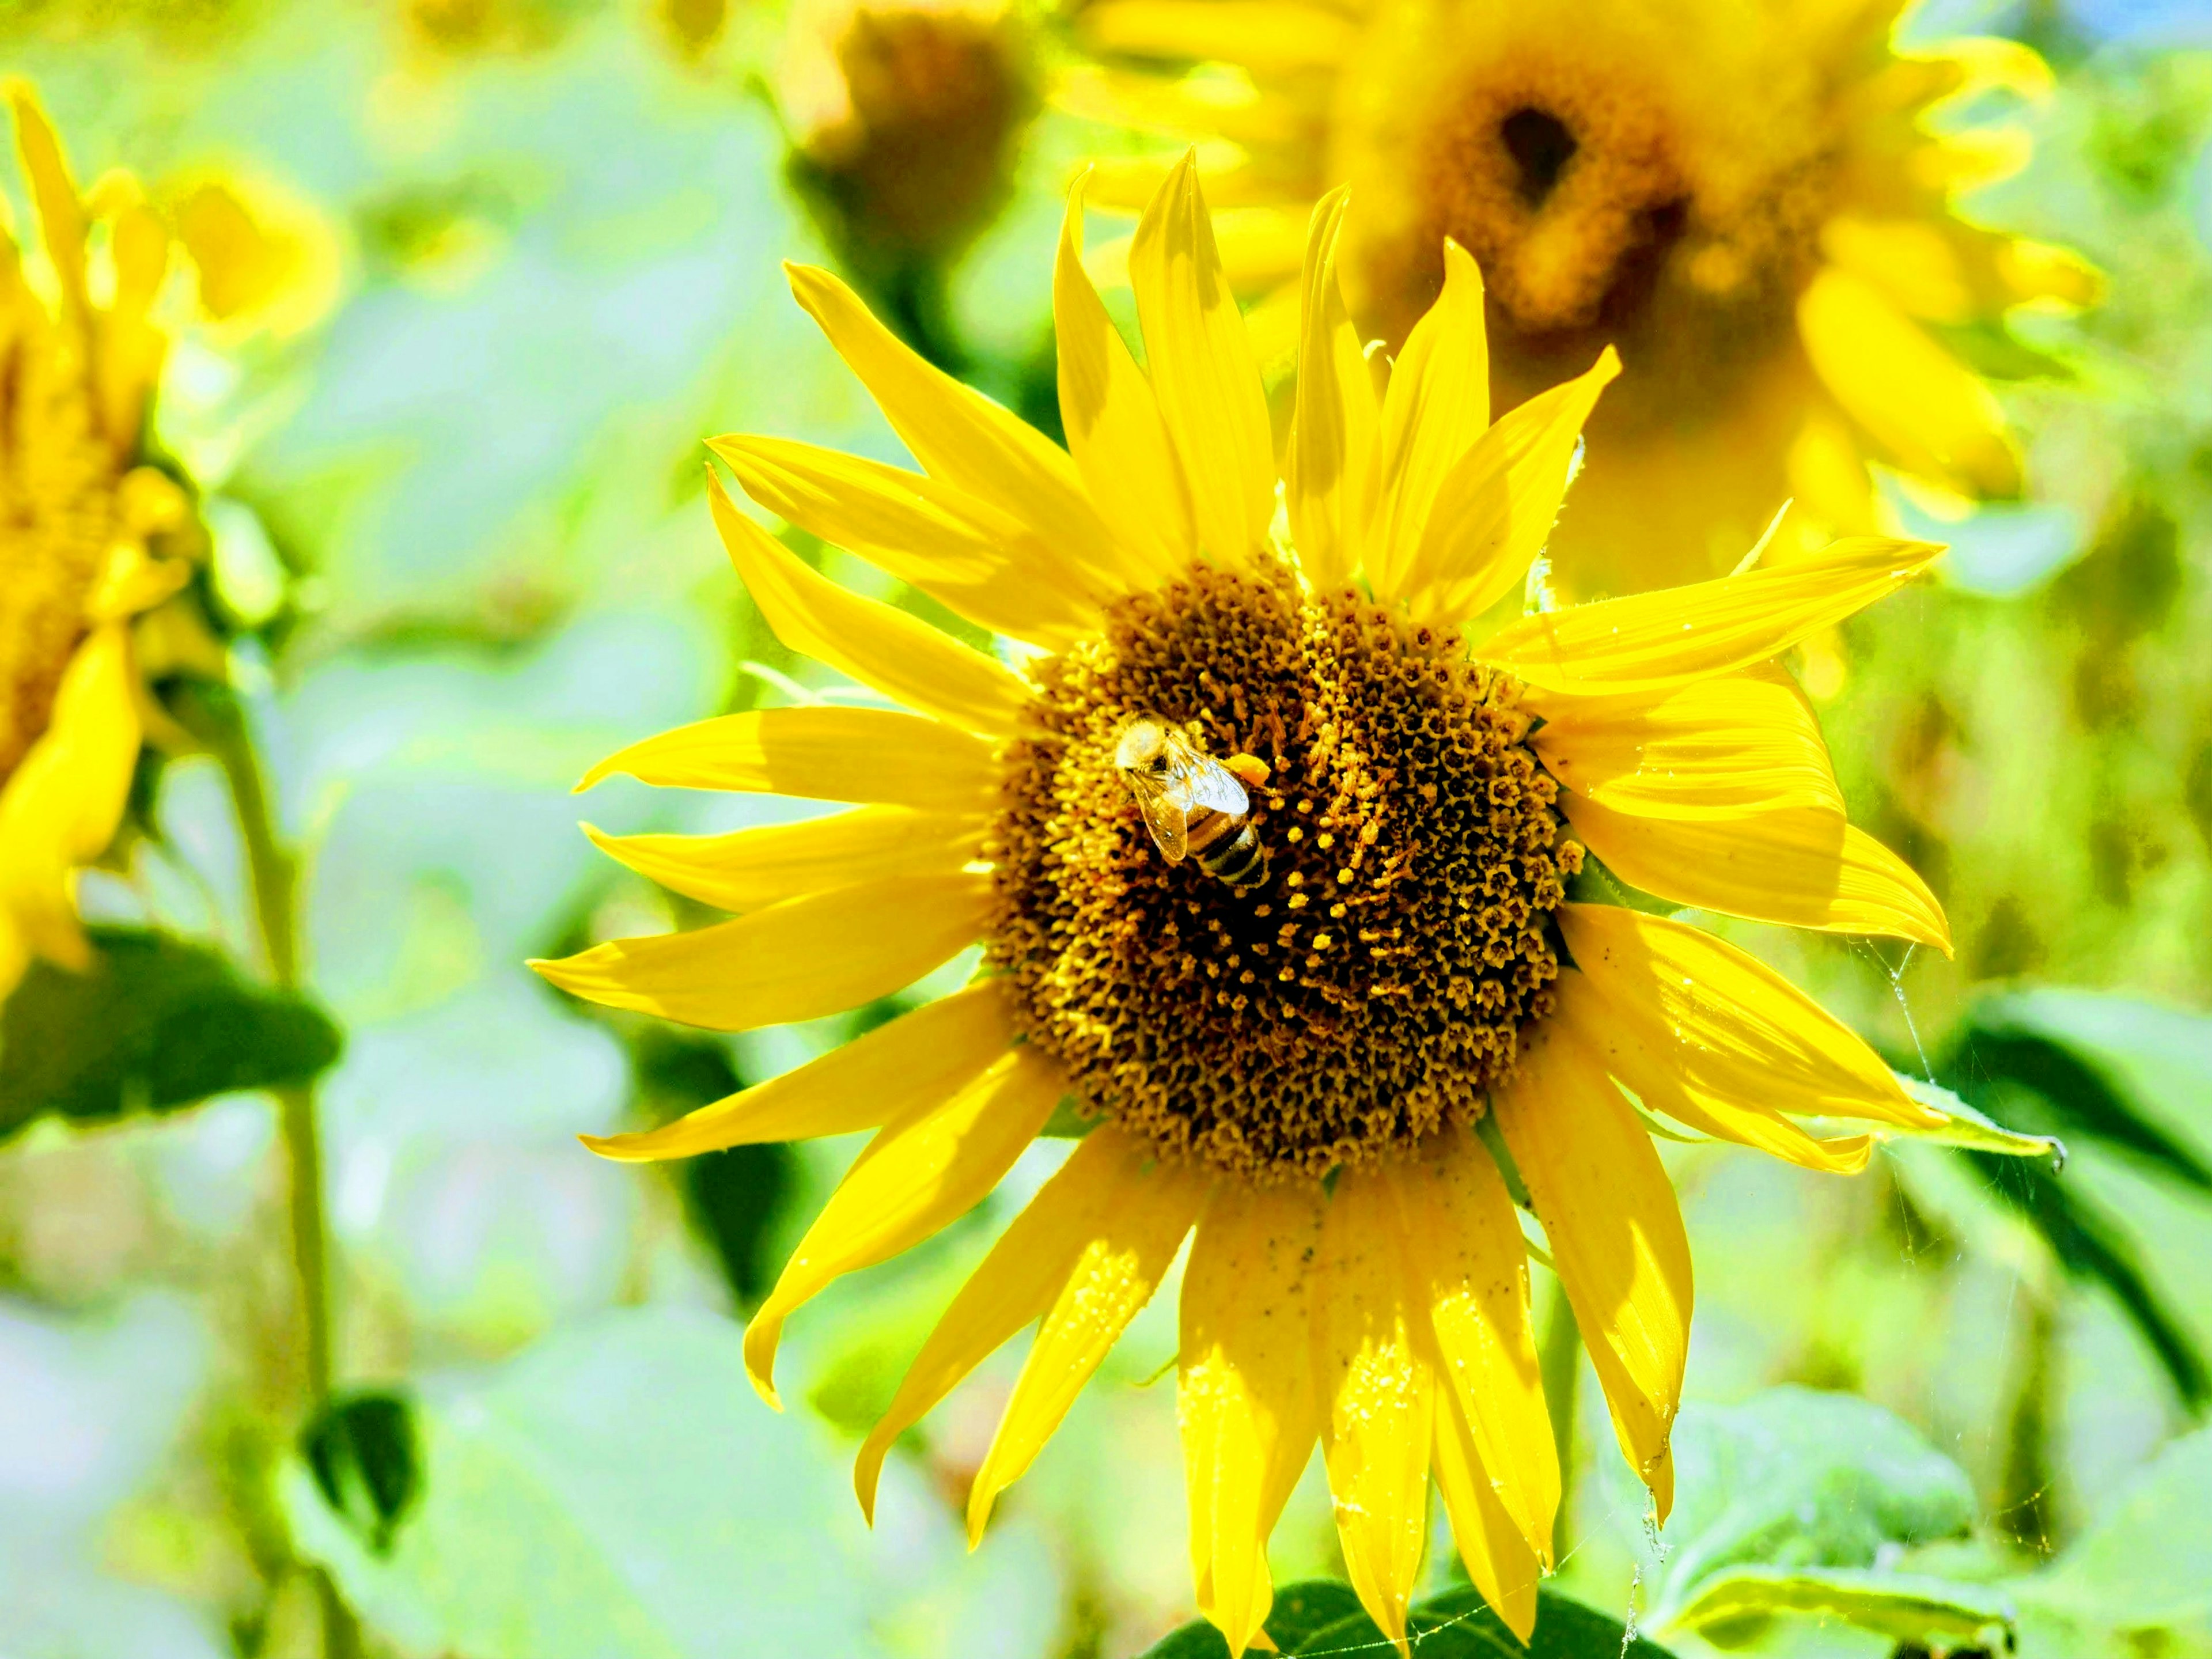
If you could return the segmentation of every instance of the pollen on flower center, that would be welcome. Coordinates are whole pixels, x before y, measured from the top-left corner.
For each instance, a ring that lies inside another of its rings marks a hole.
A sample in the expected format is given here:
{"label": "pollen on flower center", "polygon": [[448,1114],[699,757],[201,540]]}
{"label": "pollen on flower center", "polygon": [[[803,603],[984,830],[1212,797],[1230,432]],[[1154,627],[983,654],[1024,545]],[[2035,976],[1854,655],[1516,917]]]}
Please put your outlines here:
{"label": "pollen on flower center", "polygon": [[[1063,1062],[1086,1109],[1103,1113],[1163,1150],[1255,1176],[1317,1176],[1480,1115],[1488,1087],[1512,1068],[1522,1028],[1547,1012],[1558,964],[1547,921],[1582,851],[1559,837],[1553,785],[1524,742],[1528,725],[1510,678],[1466,659],[1457,637],[1403,623],[1351,592],[1303,594],[1293,576],[1200,570],[1163,592],[1127,597],[1109,608],[1103,635],[1042,665],[1032,727],[1010,746],[1006,802],[986,850],[997,864],[998,910],[988,956],[1012,977],[1024,1036]],[[1272,769],[1252,797],[1253,823],[1271,855],[1268,880],[1246,893],[1158,853],[1113,763],[1116,733],[1136,714],[1183,725],[1214,758],[1249,752]]]}

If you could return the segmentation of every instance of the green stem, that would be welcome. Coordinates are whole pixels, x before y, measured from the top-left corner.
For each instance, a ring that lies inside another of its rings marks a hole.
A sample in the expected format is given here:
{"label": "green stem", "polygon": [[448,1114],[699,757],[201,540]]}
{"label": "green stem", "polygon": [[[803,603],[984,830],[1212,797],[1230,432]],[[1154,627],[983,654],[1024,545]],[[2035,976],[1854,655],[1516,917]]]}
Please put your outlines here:
{"label": "green stem", "polygon": [[[298,989],[301,982],[297,860],[280,838],[276,816],[242,708],[226,687],[197,687],[180,701],[179,714],[223,771],[244,848],[258,938],[270,978],[280,988]],[[313,1422],[330,1405],[335,1382],[328,1220],[316,1095],[312,1085],[275,1091],[288,1169],[289,1242],[301,1312],[307,1419]],[[321,1614],[325,1659],[356,1659],[364,1650],[360,1626],[325,1571],[309,1566]]]}
{"label": "green stem", "polygon": [[2052,1553],[2055,1519],[2049,1443],[2057,1347],[2057,1315],[2051,1297],[2030,1289],[2024,1292],[2029,1312],[2008,1428],[2007,1453],[1995,1518],[1997,1525],[2016,1542],[2044,1557]]}
{"label": "green stem", "polygon": [[1540,1376],[1554,1437],[1560,1476],[1560,1498],[1553,1528],[1553,1562],[1565,1560],[1571,1542],[1571,1504],[1575,1469],[1575,1433],[1582,1349],[1578,1328],[1563,1286],[1554,1279],[1547,1294],[1539,1358]]}

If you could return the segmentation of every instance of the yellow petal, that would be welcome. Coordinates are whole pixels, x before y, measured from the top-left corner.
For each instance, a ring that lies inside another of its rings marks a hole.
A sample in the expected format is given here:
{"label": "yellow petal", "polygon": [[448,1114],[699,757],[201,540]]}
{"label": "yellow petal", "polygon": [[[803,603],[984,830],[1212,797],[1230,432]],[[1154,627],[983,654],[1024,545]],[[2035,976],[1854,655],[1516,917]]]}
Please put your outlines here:
{"label": "yellow petal", "polygon": [[921,813],[898,807],[868,807],[794,823],[769,825],[713,836],[648,834],[624,837],[607,836],[587,823],[584,830],[598,847],[631,869],[670,890],[725,910],[742,914],[807,894],[891,876],[941,874],[957,872],[978,857],[985,819]]}
{"label": "yellow petal", "polygon": [[1582,429],[1601,391],[1620,372],[1619,356],[1607,346],[1590,371],[1520,404],[1477,439],[1442,479],[1401,586],[1413,615],[1452,623],[1480,615],[1519,582],[1551,533],[1567,487]]}
{"label": "yellow petal", "polygon": [[39,217],[42,241],[68,306],[80,317],[88,313],[86,251],[88,228],[85,213],[60,143],[29,82],[12,77],[5,88],[15,115],[18,152]]}
{"label": "yellow petal", "polygon": [[820,1017],[851,1008],[908,986],[981,936],[989,922],[994,887],[988,873],[875,880],[787,901],[737,920],[690,932],[611,940],[560,961],[534,960],[528,964],[551,983],[591,1001],[714,1030],[741,1030]]}
{"label": "yellow petal", "polygon": [[1154,1159],[1126,1157],[1103,1173],[1109,1182],[1091,1237],[1039,1330],[970,1492],[966,1520],[970,1548],[980,1541],[996,1497],[1025,1472],[1129,1322],[1146,1305],[1190,1231],[1208,1185],[1202,1173],[1188,1165],[1166,1165]]}
{"label": "yellow petal", "polygon": [[1261,73],[1337,70],[1357,40],[1356,24],[1339,9],[1269,0],[1109,0],[1077,14],[1077,33],[1088,49],[1099,53],[1234,63]]}
{"label": "yellow petal", "polygon": [[1548,1566],[1561,1480],[1530,1324],[1528,1273],[1523,1237],[1510,1196],[1489,1154],[1472,1135],[1454,1130],[1434,1137],[1394,1173],[1413,1305],[1426,1309],[1450,1408],[1469,1425],[1490,1484],[1529,1549]]}
{"label": "yellow petal", "polygon": [[1319,1433],[1322,1406],[1312,1370],[1311,1280],[1320,1230],[1319,1188],[1299,1184],[1254,1188],[1226,1182],[1218,1184],[1200,1221],[1186,1272],[1181,1306],[1178,1409],[1188,1498],[1191,1547],[1199,1610],[1223,1633],[1231,1656],[1242,1655],[1259,1635],[1273,1601],[1266,1543]]}
{"label": "yellow petal", "polygon": [[[1243,295],[1267,295],[1271,290],[1295,295],[1293,285],[1300,272],[1310,214],[1304,203],[1267,203],[1233,207],[1213,207],[1211,215],[1223,275],[1232,294]],[[1269,362],[1257,323],[1267,306],[1255,303],[1246,319],[1246,331],[1255,366]],[[1277,349],[1287,353],[1294,331],[1275,342]]]}
{"label": "yellow petal", "polygon": [[896,1438],[952,1391],[975,1368],[1023,1328],[1051,1310],[1072,1273],[1105,1229],[1113,1206],[1125,1200],[1155,1159],[1150,1147],[1107,1124],[1085,1136],[1006,1231],[952,1300],[906,1373],[889,1408],[862,1444],[854,1471],[856,1494],[872,1525],[882,1463]]}
{"label": "yellow petal", "polygon": [[1158,580],[1181,576],[1196,555],[1196,535],[1189,491],[1152,389],[1102,302],[1082,263],[1085,178],[1079,177],[1070,193],[1054,270],[1054,300],[1060,406],[1069,447],[1103,517],[1134,562]]}
{"label": "yellow petal", "polygon": [[19,972],[26,949],[82,971],[91,957],[72,906],[73,872],[98,856],[113,838],[127,801],[141,738],[129,634],[121,624],[111,624],[94,629],[72,656],[57,690],[47,726],[0,786],[0,911],[9,913],[12,939],[0,952]]}
{"label": "yellow petal", "polygon": [[1526,1036],[1518,1075],[1492,1097],[1498,1123],[1545,1229],[1555,1265],[1608,1402],[1620,1444],[1632,1468],[1652,1490],[1661,1522],[1671,1508],[1673,1480],[1669,1440],[1680,1393],[1692,1298],[1690,1255],[1677,1201],[1655,1149],[1631,1106],[1573,1029],[1555,1019],[1534,1027]]}
{"label": "yellow petal", "polygon": [[1787,807],[1820,808],[1840,816],[1845,808],[1816,716],[1794,680],[1777,667],[1763,665],[1738,674],[1692,683],[1658,693],[1591,698],[1532,690],[1523,702],[1544,720],[1529,741],[1549,770],[1565,787],[1614,811],[1640,817],[1670,818],[1733,818]]}
{"label": "yellow petal", "polygon": [[1532,684],[1555,691],[1600,693],[1662,690],[1685,681],[1732,672],[1777,657],[1799,641],[1841,621],[1911,580],[1945,550],[1935,544],[1869,537],[1840,540],[1819,553],[1778,566],[1763,566],[1717,580],[1527,616],[1494,635],[1476,653]]}
{"label": "yellow petal", "polygon": [[786,269],[795,295],[871,394],[892,427],[928,473],[1010,515],[1040,538],[1056,544],[1086,570],[1109,578],[1121,563],[1106,528],[1086,496],[1079,473],[1069,456],[1018,416],[931,365],[890,334],[845,284],[823,270],[787,263]]}
{"label": "yellow petal", "polygon": [[792,441],[729,434],[708,441],[708,448],[730,467],[748,495],[763,507],[938,599],[958,614],[996,633],[1058,650],[1097,629],[1098,595],[1108,590],[1049,542],[1007,514],[928,476]]}
{"label": "yellow petal", "polygon": [[1764,1090],[1728,1086],[1732,1066],[1706,1064],[1657,1026],[1647,1007],[1623,1015],[1595,992],[1584,975],[1569,969],[1555,982],[1556,1000],[1552,1018],[1571,1026],[1612,1075],[1637,1096],[1645,1112],[1663,1115],[1692,1129],[1821,1173],[1856,1174],[1869,1159],[1874,1138],[1867,1133],[1819,1139],[1765,1103]]}
{"label": "yellow petal", "polygon": [[888,1259],[933,1235],[987,1197],[1042,1127],[1066,1089],[1059,1067],[1032,1046],[1009,1051],[951,1100],[893,1118],[865,1148],[799,1244],[772,1291],[747,1327],[743,1346],[749,1376],[767,1403],[781,1408],[771,1379],[782,1325],[791,1313],[842,1275]]}
{"label": "yellow petal", "polygon": [[1904,469],[1973,495],[2016,495],[2021,486],[2020,461],[1995,398],[1986,386],[1866,280],[1831,265],[1818,273],[1798,300],[1799,331],[1811,365],[1838,403]]}
{"label": "yellow petal", "polygon": [[1347,1577],[1372,1620],[1404,1651],[1407,1613],[1426,1537],[1429,1462],[1434,1434],[1435,1374],[1417,1338],[1419,1311],[1409,1307],[1391,1177],[1383,1172],[1344,1172],[1328,1206],[1314,1276],[1315,1370],[1328,1407],[1322,1438]]}
{"label": "yellow petal", "polygon": [[1332,588],[1346,583],[1362,563],[1364,527],[1370,508],[1378,414],[1371,378],[1342,295],[1335,265],[1335,250],[1347,198],[1341,187],[1323,198],[1314,210],[1305,256],[1295,410],[1287,463],[1286,502],[1300,562],[1316,588]]}
{"label": "yellow petal", "polygon": [[709,495],[714,525],[751,598],[779,639],[791,649],[839,670],[901,702],[981,736],[1001,736],[1012,732],[1029,695],[1022,682],[1001,665],[909,615],[851,592],[813,571],[737,509],[718,478],[709,474]]}
{"label": "yellow petal", "polygon": [[1442,483],[1489,424],[1489,377],[1482,279],[1473,258],[1449,238],[1444,244],[1445,281],[1438,298],[1412,330],[1393,368],[1382,410],[1377,457],[1379,495],[1369,545],[1369,574],[1378,599],[1400,598]]}
{"label": "yellow petal", "polygon": [[988,811],[996,800],[1000,778],[988,744],[934,720],[896,712],[852,708],[796,706],[717,717],[672,730],[626,748],[593,767],[577,787],[585,790],[618,773],[660,787],[772,793],[813,799],[907,806],[918,811],[960,814]]}
{"label": "yellow petal", "polygon": [[1833,810],[1796,807],[1720,820],[1630,817],[1579,795],[1562,794],[1559,804],[1579,840],[1622,881],[1672,902],[1753,920],[1844,933],[1901,937],[1952,953],[1942,908],[1914,871]]}
{"label": "yellow petal", "polygon": [[1694,927],[1615,906],[1567,903],[1554,913],[1576,967],[1608,1011],[1607,1017],[1680,1046],[1673,1062],[1709,1068],[1714,1076],[1737,1079],[1750,1104],[1805,1115],[1863,1118],[1908,1128],[1937,1127],[1942,1115],[1912,1100],[1866,1042],[1765,964]]}
{"label": "yellow petal", "polygon": [[1459,1552],[1472,1582],[1493,1609],[1525,1646],[1531,1638],[1536,1617],[1539,1583],[1545,1569],[1494,1487],[1456,1398],[1447,1389],[1435,1411],[1434,1474]]}
{"label": "yellow petal", "polygon": [[618,1162],[647,1162],[687,1157],[736,1146],[816,1138],[877,1128],[892,1119],[943,1103],[1011,1046],[1013,1039],[1002,980],[985,980],[882,1024],[811,1061],[648,1131],[580,1138],[589,1150]]}
{"label": "yellow petal", "polygon": [[1257,368],[1241,318],[1223,274],[1213,230],[1198,183],[1194,156],[1186,155],[1140,220],[1128,253],[1130,274],[1159,410],[1192,490],[1200,544],[1214,557],[1235,561],[1264,546],[1274,508],[1275,478],[1269,420]]}

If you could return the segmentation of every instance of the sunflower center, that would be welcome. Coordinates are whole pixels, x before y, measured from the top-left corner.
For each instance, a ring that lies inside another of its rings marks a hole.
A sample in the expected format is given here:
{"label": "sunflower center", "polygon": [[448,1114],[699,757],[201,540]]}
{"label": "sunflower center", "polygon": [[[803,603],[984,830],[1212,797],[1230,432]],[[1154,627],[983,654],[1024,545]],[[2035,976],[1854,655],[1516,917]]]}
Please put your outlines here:
{"label": "sunflower center", "polygon": [[1600,410],[1603,422],[1681,422],[1788,340],[1794,298],[1812,270],[1837,167],[1835,126],[1806,67],[1753,29],[1705,40],[1670,37],[1632,8],[1604,5],[1573,11],[1571,29],[1538,8],[1494,8],[1479,16],[1430,0],[1399,0],[1344,78],[1328,173],[1353,184],[1344,267],[1355,313],[1395,345],[1432,300],[1442,279],[1441,240],[1449,234],[1475,257],[1487,283],[1497,390],[1515,402],[1583,369],[1602,344],[1614,343],[1636,371]]}
{"label": "sunflower center", "polygon": [[[1547,920],[1582,850],[1559,837],[1553,787],[1529,750],[1516,683],[1465,658],[1456,636],[1409,627],[1351,592],[1304,594],[1292,576],[1200,570],[1164,591],[1117,600],[1100,635],[1042,665],[1031,728],[1011,746],[1006,801],[988,849],[997,868],[998,913],[988,956],[1012,977],[1025,1036],[1064,1063],[1084,1103],[1174,1155],[1261,1178],[1321,1175],[1480,1115],[1488,1086],[1512,1067],[1522,1027],[1547,1012],[1557,962]],[[1181,729],[1212,761],[1256,756],[1269,773],[1250,793],[1250,826],[1267,851],[1267,880],[1245,890],[1207,874],[1196,855],[1170,864],[1155,845],[1115,763],[1118,734],[1144,715]]]}

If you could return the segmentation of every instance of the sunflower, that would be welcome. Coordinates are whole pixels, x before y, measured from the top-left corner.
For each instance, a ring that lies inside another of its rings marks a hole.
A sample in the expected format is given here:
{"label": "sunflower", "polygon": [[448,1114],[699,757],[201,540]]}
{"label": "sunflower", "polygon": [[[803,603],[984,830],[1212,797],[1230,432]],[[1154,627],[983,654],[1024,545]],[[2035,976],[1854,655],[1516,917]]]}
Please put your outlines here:
{"label": "sunflower", "polygon": [[173,480],[142,461],[144,422],[167,341],[149,314],[168,264],[169,234],[132,181],[115,175],[103,180],[94,204],[79,196],[54,132],[27,86],[9,85],[21,162],[40,224],[39,269],[29,269],[5,222],[0,222],[0,997],[14,988],[34,953],[81,969],[89,956],[71,901],[76,872],[108,846],[125,809],[146,713],[132,636],[132,620],[171,598],[190,578],[191,564],[159,550],[188,520],[188,501]]}
{"label": "sunflower", "polygon": [[[1072,453],[918,358],[827,273],[793,267],[794,291],[922,465],[918,472],[763,436],[709,442],[753,500],[1030,650],[999,659],[817,574],[710,483],[713,519],[755,602],[785,642],[906,707],[787,706],[714,718],[635,744],[587,775],[859,804],[841,815],[708,837],[592,835],[623,864],[737,919],[532,964],[553,983],[598,1003],[728,1031],[823,1016],[894,992],[980,940],[974,981],[811,1062],[657,1129],[587,1141],[612,1158],[667,1159],[746,1142],[873,1131],[747,1329],[747,1366],[765,1398],[786,1319],[835,1279],[918,1244],[980,1202],[1065,1103],[1091,1127],[956,1296],[860,1455],[855,1484],[869,1510],[891,1442],[1025,1325],[1038,1328],[969,1503],[972,1537],[1182,1250],[1179,1395],[1198,1605],[1240,1653],[1270,1607],[1266,1540],[1316,1443],[1322,1446],[1352,1582],[1382,1628],[1402,1636],[1434,1476],[1471,1577],[1517,1632],[1530,1631],[1560,1486],[1529,1325],[1529,1252],[1547,1249],[1602,1382],[1622,1449],[1665,1516],[1692,1288],[1683,1224],[1646,1121],[1747,1145],[1817,1170],[1858,1170],[1876,1133],[1941,1128],[1860,1040],[1764,965],[1685,922],[1569,892],[1593,855],[1622,880],[1681,906],[1948,949],[1942,909],[1910,869],[1849,824],[1817,725],[1777,655],[1915,576],[1939,549],[1872,538],[1695,586],[1526,616],[1470,648],[1459,626],[1520,583],[1561,504],[1581,424],[1616,369],[1613,355],[1491,422],[1481,289],[1469,255],[1446,244],[1447,283],[1376,393],[1337,283],[1343,198],[1320,205],[1306,252],[1298,401],[1279,488],[1259,372],[1188,159],[1148,205],[1129,255],[1148,368],[1139,368],[1083,270],[1079,184],[1054,272],[1060,401]],[[1243,787],[1266,874],[1239,887],[1158,849],[1116,760],[1132,720],[1152,720]],[[1802,1116],[1859,1121],[1855,1133],[1813,1133]]]}
{"label": "sunflower", "polygon": [[[1447,234],[1472,253],[1487,279],[1493,395],[1503,408],[1537,394],[1612,342],[1631,376],[1591,422],[1588,471],[1553,548],[1577,592],[1627,592],[1724,571],[1786,497],[1799,506],[1784,549],[1874,527],[1870,459],[1959,497],[2010,497],[2021,488],[2021,461],[1994,398],[1947,342],[2027,301],[2091,301],[2097,276],[2071,254],[1978,227],[1959,215],[1953,197],[2022,165],[2027,145],[2018,129],[1966,125],[1985,91],[2041,92],[2049,73],[2031,50],[2009,41],[1972,38],[1906,51],[1892,42],[1900,0],[1696,0],[1666,7],[1617,0],[1563,8],[1434,0],[1098,0],[1079,13],[1077,33],[1104,63],[1066,85],[1071,106],[1120,125],[1204,140],[1224,167],[1235,222],[1222,228],[1229,279],[1288,339],[1306,215],[1328,185],[1353,187],[1340,259],[1353,315],[1395,349],[1440,290]],[[1100,203],[1140,207],[1164,164],[1133,161],[1101,175]]]}

